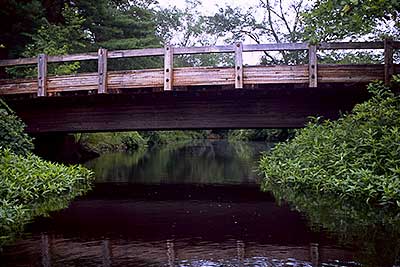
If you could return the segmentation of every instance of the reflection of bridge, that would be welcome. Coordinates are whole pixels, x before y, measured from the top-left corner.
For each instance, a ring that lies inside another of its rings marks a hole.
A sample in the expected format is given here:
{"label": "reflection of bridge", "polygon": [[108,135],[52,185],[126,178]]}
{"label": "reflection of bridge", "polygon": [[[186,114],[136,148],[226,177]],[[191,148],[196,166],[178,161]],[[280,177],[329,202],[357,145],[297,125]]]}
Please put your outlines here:
{"label": "reflection of bridge", "polygon": [[[322,43],[314,46],[304,43],[293,43],[244,45],[240,43],[235,45],[200,47],[171,47],[134,50],[108,51],[102,48],[96,53],[56,56],[39,55],[38,58],[30,58],[0,61],[0,67],[35,64],[38,66],[38,79],[0,80],[0,94],[8,98],[10,104],[27,124],[30,132],[62,132],[149,129],[227,128],[301,127],[309,115],[335,118],[340,110],[347,110],[366,97],[365,84],[373,80],[380,79],[388,82],[392,74],[400,72],[400,66],[393,63],[393,50],[400,48],[400,42],[386,40],[382,42],[356,43]],[[384,64],[364,64],[354,65],[318,64],[317,50],[336,50],[338,49],[384,49]],[[304,51],[308,51],[308,65],[247,66],[243,65],[243,52],[276,51]],[[234,53],[235,67],[195,67],[173,68],[174,55],[208,54],[209,53]],[[119,58],[146,57],[159,56],[164,57],[164,69],[155,69],[116,71],[107,71],[107,61]],[[78,61],[98,60],[98,72],[59,76],[47,76],[47,63]],[[41,96],[39,98],[24,97],[33,95]]]}
{"label": "reflection of bridge", "polygon": [[[86,245],[86,247],[81,247],[72,240],[55,238],[53,235],[42,234],[41,239],[34,242],[29,242],[31,247],[37,248],[34,254],[40,255],[42,266],[49,267],[58,263],[60,258],[70,257],[70,261],[77,260],[72,258],[75,255],[87,259],[92,259],[92,262],[87,262],[87,264],[97,261],[99,266],[107,267],[112,266],[114,262],[125,265],[140,262],[153,266],[166,266],[170,267],[181,266],[210,266],[210,262],[213,266],[236,266],[240,267],[247,266],[262,266],[274,267],[285,266],[311,266],[316,267],[333,262],[342,266],[347,266],[346,261],[352,261],[352,254],[338,248],[328,247],[320,247],[315,243],[311,243],[309,247],[305,246],[292,247],[266,246],[264,250],[251,244],[247,246],[245,242],[238,240],[236,242],[236,247],[234,247],[234,241],[230,242],[228,247],[221,247],[221,244],[206,244],[205,242],[197,248],[193,248],[193,244],[190,248],[182,247],[176,248],[176,243],[172,240],[166,240],[165,246],[160,242],[150,246],[136,245],[135,242],[129,243],[114,241],[106,239],[102,240],[95,240]],[[348,264],[353,267],[354,262]],[[67,264],[70,262],[63,260]]]}

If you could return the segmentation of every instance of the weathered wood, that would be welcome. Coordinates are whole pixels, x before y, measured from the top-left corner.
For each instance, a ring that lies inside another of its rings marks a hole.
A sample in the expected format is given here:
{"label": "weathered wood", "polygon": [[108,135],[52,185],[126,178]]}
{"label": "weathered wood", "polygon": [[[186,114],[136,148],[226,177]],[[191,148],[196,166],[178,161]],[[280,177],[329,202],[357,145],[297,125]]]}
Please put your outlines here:
{"label": "weathered wood", "polygon": [[393,44],[391,39],[385,39],[384,42],[384,71],[384,80],[386,85],[389,85],[394,72],[393,59]]}
{"label": "weathered wood", "polygon": [[306,43],[271,43],[269,44],[257,44],[243,45],[243,51],[246,52],[269,51],[289,51],[304,50],[308,49],[308,44]]}
{"label": "weathered wood", "polygon": [[101,48],[98,51],[98,92],[99,94],[103,94],[107,92],[107,49]]}
{"label": "weathered wood", "polygon": [[162,48],[147,48],[145,49],[125,50],[108,51],[108,58],[118,58],[137,57],[156,56],[163,56],[164,54],[164,49]]}
{"label": "weathered wood", "polygon": [[[308,43],[270,43],[268,44],[255,44],[243,45],[243,52],[272,51],[283,51],[308,50]],[[331,43],[320,43],[317,47],[321,50],[348,49],[384,49],[384,42],[333,42]],[[188,47],[180,47],[174,48],[174,54],[179,55],[189,54],[220,53],[233,53],[235,50],[233,45],[218,45],[216,46]],[[164,56],[164,48],[144,48],[146,49],[124,50],[108,51],[108,58],[146,57],[147,56]],[[48,63],[75,61],[95,60],[99,57],[96,52],[90,52],[88,53],[84,53],[67,55],[53,56],[48,56]],[[37,62],[37,58],[21,58],[19,59],[12,59],[0,60],[0,67],[34,64]],[[394,49],[400,49],[400,41],[393,41],[392,45]]]}
{"label": "weathered wood", "polygon": [[47,55],[43,54],[40,54],[38,57],[37,61],[38,63],[38,71],[37,96],[41,97],[47,95]]}
{"label": "weathered wood", "polygon": [[192,47],[178,47],[174,48],[174,54],[178,55],[193,54],[199,54],[218,53],[230,53],[234,52],[234,46],[232,45],[221,45],[217,46],[212,46]]}
{"label": "weathered wood", "polygon": [[323,50],[327,50],[348,49],[383,49],[384,45],[383,42],[333,42],[329,43],[322,43],[318,44],[318,49]]}
{"label": "weathered wood", "polygon": [[[293,66],[281,65],[273,66],[247,66],[243,68],[243,79],[246,85],[279,84],[305,84],[309,83],[309,70],[308,65],[297,65]],[[376,80],[384,80],[384,64],[362,64],[350,65],[318,64],[318,83],[366,83]],[[235,85],[235,69],[228,67],[187,67],[174,69],[172,78],[176,87],[205,86],[218,86]],[[107,75],[108,83],[108,90],[146,88],[163,88],[164,84],[164,74],[166,72],[162,69],[148,69],[144,70],[114,71],[109,71]],[[48,77],[47,88],[48,93],[95,90],[98,89],[98,73],[84,73],[74,75],[52,76]],[[38,86],[36,79],[20,79],[18,80],[0,80],[0,95],[27,94],[36,94]],[[394,73],[400,73],[400,65],[394,65]]]}
{"label": "weathered wood", "polygon": [[392,41],[393,48],[396,49],[400,49],[400,41]]}
{"label": "weathered wood", "polygon": [[173,53],[174,53],[173,49],[175,49],[171,46],[169,45],[165,47],[164,62],[164,89],[165,91],[172,90],[173,86]]}
{"label": "weathered wood", "polygon": [[230,90],[183,92],[170,92],[146,94],[119,94],[95,95],[76,97],[61,97],[28,99],[21,101],[8,102],[27,125],[27,131],[32,133],[59,132],[106,131],[129,130],[144,130],[218,128],[253,128],[284,127],[302,127],[309,116],[322,116],[326,118],[336,118],[340,110],[345,111],[351,109],[355,103],[362,101],[368,96],[364,86],[358,88],[337,86],[318,89],[299,87],[295,90],[290,86],[267,87],[256,90],[235,90],[233,84]]}
{"label": "weathered wood", "polygon": [[244,88],[243,87],[243,47],[242,43],[239,43],[235,44],[235,88],[238,89]]}
{"label": "weathered wood", "polygon": [[34,58],[28,58],[10,59],[0,60],[0,67],[5,67],[12,66],[23,65],[36,64],[37,62],[37,57],[32,57]]}
{"label": "weathered wood", "polygon": [[317,87],[318,83],[318,75],[317,77],[318,72],[317,67],[318,69],[317,60],[317,50],[316,45],[310,45],[309,48],[309,87]]}
{"label": "weathered wood", "polygon": [[383,80],[384,76],[384,65],[365,64],[345,65],[323,64],[318,64],[318,80],[319,84],[324,83],[368,83],[375,80]]}

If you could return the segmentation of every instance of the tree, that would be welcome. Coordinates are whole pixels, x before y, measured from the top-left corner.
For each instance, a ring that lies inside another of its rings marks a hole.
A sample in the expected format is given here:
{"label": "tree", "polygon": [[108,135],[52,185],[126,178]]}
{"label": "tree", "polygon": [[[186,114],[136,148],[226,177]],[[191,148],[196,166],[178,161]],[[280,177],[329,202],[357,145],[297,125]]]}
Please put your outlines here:
{"label": "tree", "polygon": [[[176,7],[160,8],[157,12],[157,34],[162,40],[164,44],[169,44],[182,47],[199,46],[215,45],[217,40],[218,36],[208,33],[207,28],[207,18],[200,12],[201,8],[201,1],[197,0],[186,0],[184,9],[180,9]],[[182,55],[177,57],[175,61],[175,65],[180,67],[187,66],[207,66],[226,65],[233,64],[233,59],[231,55],[223,54],[201,54],[199,55]]]}
{"label": "tree", "polygon": [[[224,8],[220,8],[218,13],[208,18],[208,32],[224,39],[225,42],[230,43],[238,41],[246,41],[250,40],[258,44],[262,43],[271,42],[277,43],[288,42],[294,43],[295,42],[304,41],[303,26],[301,15],[306,9],[307,5],[304,0],[294,0],[288,3],[282,0],[260,0],[257,6],[251,7],[246,10],[241,8],[228,6]],[[261,63],[268,64],[297,64],[302,63],[306,60],[305,53],[295,52],[282,52],[278,55],[271,53],[265,53]]]}
{"label": "tree", "polygon": [[[86,47],[87,37],[82,27],[84,20],[78,13],[77,9],[65,5],[64,9],[62,10],[63,24],[57,24],[49,23],[46,19],[44,24],[34,33],[29,35],[33,41],[30,44],[26,45],[21,54],[24,57],[34,57],[41,53],[49,55],[63,55],[80,51]],[[49,64],[48,73],[58,75],[63,74],[70,74],[76,72],[80,66],[79,62],[69,63]],[[8,73],[15,77],[20,77],[33,76],[37,75],[37,68],[22,66],[20,67],[15,67],[7,68]]]}
{"label": "tree", "polygon": [[396,0],[381,0],[377,1],[371,0],[321,0],[314,3],[303,15],[305,23],[305,33],[309,40],[314,41],[329,41],[347,38],[351,38],[355,39],[364,38],[380,39],[384,36],[389,36],[398,37],[400,26],[400,2]]}

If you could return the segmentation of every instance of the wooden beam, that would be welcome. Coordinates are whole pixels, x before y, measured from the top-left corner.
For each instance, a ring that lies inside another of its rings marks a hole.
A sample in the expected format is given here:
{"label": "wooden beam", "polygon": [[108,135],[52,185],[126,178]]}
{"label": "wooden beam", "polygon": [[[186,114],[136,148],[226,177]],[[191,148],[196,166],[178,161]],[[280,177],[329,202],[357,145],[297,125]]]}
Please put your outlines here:
{"label": "wooden beam", "polygon": [[310,45],[309,48],[309,87],[317,87],[318,83],[317,70],[317,49],[316,45]]}
{"label": "wooden beam", "polygon": [[218,53],[233,53],[234,51],[234,46],[232,45],[221,45],[217,46],[211,46],[191,47],[178,47],[174,48],[174,54],[178,55],[193,54],[199,54]]}
{"label": "wooden beam", "polygon": [[386,85],[389,85],[394,72],[393,63],[393,44],[391,39],[385,39],[384,42],[384,80]]}
{"label": "wooden beam", "polygon": [[308,44],[306,43],[272,43],[268,44],[257,44],[243,45],[243,51],[246,52],[269,51],[290,51],[303,50],[307,50],[308,48]]}
{"label": "wooden beam", "polygon": [[107,93],[107,49],[101,48],[98,51],[98,93],[101,94]]}
{"label": "wooden beam", "polygon": [[347,49],[381,49],[385,48],[383,42],[332,42],[330,43],[322,43],[318,44],[318,49],[323,50],[328,50]]}
{"label": "wooden beam", "polygon": [[156,56],[163,56],[164,54],[164,49],[162,48],[147,48],[143,49],[125,50],[123,50],[109,51],[108,56],[108,58],[118,58],[137,57]]}
{"label": "wooden beam", "polygon": [[172,90],[173,86],[173,59],[174,49],[172,46],[168,45],[166,45],[164,51],[164,90],[167,91]]}
{"label": "wooden beam", "polygon": [[47,95],[47,55],[43,54],[40,54],[37,59],[38,67],[38,85],[37,96],[41,97]]}
{"label": "wooden beam", "polygon": [[235,88],[238,89],[242,89],[243,87],[243,47],[242,43],[239,43],[235,44]]}

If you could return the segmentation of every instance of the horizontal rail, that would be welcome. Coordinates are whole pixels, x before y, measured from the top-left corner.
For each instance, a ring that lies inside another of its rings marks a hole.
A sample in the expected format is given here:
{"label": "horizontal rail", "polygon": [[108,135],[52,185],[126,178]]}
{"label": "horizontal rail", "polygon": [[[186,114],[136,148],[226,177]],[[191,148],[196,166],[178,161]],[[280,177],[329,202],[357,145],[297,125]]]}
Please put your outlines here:
{"label": "horizontal rail", "polygon": [[[307,65],[298,65],[294,66],[281,65],[277,66],[243,66],[243,81],[246,86],[268,84],[307,84],[309,81],[309,73]],[[367,83],[371,81],[384,78],[384,65],[379,64],[351,65],[320,64],[318,67],[318,83]],[[235,86],[235,69],[227,67],[188,67],[174,69],[173,76],[174,86],[179,87],[202,86]],[[163,69],[148,69],[146,70],[114,71],[108,72],[107,86],[108,90],[118,90],[122,89],[131,90],[146,88],[163,88],[164,73]],[[97,73],[85,73],[74,75],[54,76],[48,77],[47,93],[59,93],[77,91],[86,91],[91,90],[96,91],[98,88],[98,78]],[[0,95],[27,94],[34,94],[37,90],[37,84],[36,79],[23,79],[19,80],[0,80]],[[400,73],[400,65],[394,65],[394,73]]]}
{"label": "horizontal rail", "polygon": [[[243,45],[243,52],[277,51],[286,51],[307,50],[311,44],[305,43],[271,43],[269,44],[251,44]],[[330,43],[321,43],[317,45],[317,49],[322,50],[359,49],[384,49],[384,42],[334,42]],[[218,45],[216,46],[186,47],[173,47],[174,55],[218,53],[235,53],[235,45]],[[152,56],[164,56],[164,48],[146,48],[144,49],[124,50],[108,51],[108,58],[112,59],[116,58],[143,57]],[[48,63],[93,60],[97,60],[98,56],[97,52],[88,52],[90,53],[85,53],[66,55],[52,56],[48,56]],[[32,58],[25,58],[0,60],[0,67],[4,67],[35,64],[37,63],[37,57]],[[392,44],[393,49],[400,49],[400,41],[393,41]]]}

